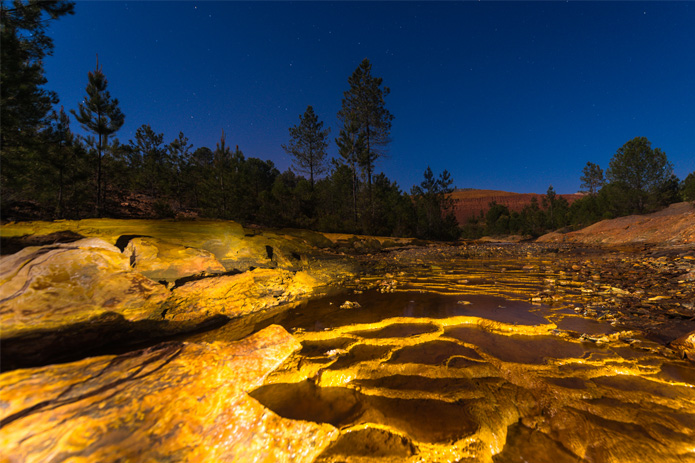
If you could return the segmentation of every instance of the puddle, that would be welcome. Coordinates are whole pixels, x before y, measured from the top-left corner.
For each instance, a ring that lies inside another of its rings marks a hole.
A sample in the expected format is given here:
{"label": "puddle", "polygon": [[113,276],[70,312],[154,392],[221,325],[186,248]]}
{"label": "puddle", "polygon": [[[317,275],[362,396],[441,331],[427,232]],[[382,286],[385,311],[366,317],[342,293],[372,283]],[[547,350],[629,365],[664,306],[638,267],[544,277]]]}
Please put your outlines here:
{"label": "puddle", "polygon": [[330,446],[319,456],[316,462],[332,461],[334,457],[339,457],[355,456],[377,458],[385,457],[398,458],[407,458],[415,453],[415,449],[410,440],[403,436],[395,434],[384,429],[372,428],[353,430],[344,433]]}
{"label": "puddle", "polygon": [[[302,350],[271,375],[268,383],[250,394],[281,417],[332,424],[341,433],[316,461],[325,463],[383,461],[472,461],[560,463],[568,462],[659,461],[695,461],[695,367],[690,363],[662,356],[659,346],[643,339],[617,339],[611,324],[585,318],[568,307],[550,307],[488,294],[453,294],[412,291],[390,293],[366,292],[359,294],[325,297],[273,316],[269,322],[281,324],[302,342]],[[446,287],[446,278],[475,280],[469,275],[441,275],[441,289]],[[339,309],[346,300],[359,303],[359,308]],[[520,286],[532,284],[521,280]]]}
{"label": "puddle", "polygon": [[575,315],[562,317],[559,321],[556,322],[558,329],[576,332],[582,334],[596,335],[601,334],[609,334],[615,332],[611,325],[607,323],[603,323],[595,320]]}
{"label": "puddle", "polygon": [[[300,329],[306,331],[319,331],[357,324],[370,324],[397,317],[439,319],[444,319],[459,316],[474,316],[509,324],[532,325],[550,324],[545,318],[537,313],[539,307],[524,301],[511,300],[500,297],[474,294],[468,295],[448,295],[414,292],[379,293],[376,289],[359,294],[334,296],[315,299],[300,307],[286,311],[272,318],[270,322],[280,324],[291,332]],[[358,303],[360,308],[342,309],[340,307],[347,300]]]}
{"label": "puddle", "polygon": [[363,394],[351,388],[330,387],[326,388],[315,386],[310,380],[295,384],[281,383],[263,386],[253,391],[250,395],[279,415],[287,418],[333,424],[337,427],[352,426],[366,423],[386,425],[418,441],[425,442],[452,442],[463,438],[474,432],[477,426],[468,412],[468,404],[462,400],[451,402],[429,399],[405,399]]}
{"label": "puddle", "polygon": [[477,346],[485,353],[505,362],[533,364],[544,364],[549,359],[578,358],[585,358],[588,353],[601,349],[590,346],[584,346],[578,343],[565,341],[553,336],[498,335],[477,327],[460,326],[446,329],[444,335]]}
{"label": "puddle", "polygon": [[350,333],[352,334],[366,339],[383,338],[406,337],[414,336],[422,334],[437,332],[439,328],[431,324],[401,323],[395,323],[383,328],[375,330],[355,331]]}
{"label": "puddle", "polygon": [[474,349],[463,346],[453,341],[441,340],[436,340],[411,346],[407,346],[400,349],[394,353],[388,363],[414,363],[426,365],[433,365],[446,364],[447,360],[457,356],[469,359],[482,360],[482,358]]}
{"label": "puddle", "polygon": [[363,402],[361,395],[351,388],[334,387],[324,388],[316,386],[312,381],[307,380],[299,383],[285,383],[262,386],[248,394],[279,415],[286,418],[327,423],[337,427],[351,423],[362,412]]}

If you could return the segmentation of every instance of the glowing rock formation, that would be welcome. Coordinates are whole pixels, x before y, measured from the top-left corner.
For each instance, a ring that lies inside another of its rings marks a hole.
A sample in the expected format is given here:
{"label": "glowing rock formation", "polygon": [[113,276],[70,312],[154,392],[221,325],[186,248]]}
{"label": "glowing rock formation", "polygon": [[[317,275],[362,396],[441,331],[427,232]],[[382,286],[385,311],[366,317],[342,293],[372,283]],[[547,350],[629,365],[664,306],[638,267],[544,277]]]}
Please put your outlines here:
{"label": "glowing rock formation", "polygon": [[124,251],[124,255],[130,259],[131,266],[143,275],[156,281],[172,281],[194,275],[223,273],[227,270],[215,257],[211,252],[171,243],[153,238],[138,237],[130,240]]}
{"label": "glowing rock formation", "polygon": [[331,425],[281,418],[244,393],[260,384],[265,376],[301,345],[279,326],[271,326],[242,341],[234,343],[167,343],[123,355],[92,358],[73,363],[5,373],[0,376],[0,444],[4,461],[42,462],[50,461],[312,461],[337,434]]}
{"label": "glowing rock formation", "polygon": [[70,324],[82,323],[106,314],[113,314],[132,322],[153,318],[159,314],[158,308],[168,295],[168,291],[162,286],[132,270],[128,259],[116,247],[96,238],[90,238],[66,244],[26,248],[15,254],[0,259],[0,323],[3,327],[2,336],[8,338],[32,331],[57,329]]}

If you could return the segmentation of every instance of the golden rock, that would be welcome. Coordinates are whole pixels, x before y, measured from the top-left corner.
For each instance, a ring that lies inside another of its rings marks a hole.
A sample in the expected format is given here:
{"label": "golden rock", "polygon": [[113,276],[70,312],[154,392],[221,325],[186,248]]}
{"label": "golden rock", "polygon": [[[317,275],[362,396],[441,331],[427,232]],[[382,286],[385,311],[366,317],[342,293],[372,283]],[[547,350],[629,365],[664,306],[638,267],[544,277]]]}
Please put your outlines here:
{"label": "golden rock", "polygon": [[41,462],[50,461],[230,461],[312,461],[337,435],[337,430],[329,425],[281,418],[245,394],[262,382],[265,376],[301,345],[279,326],[271,326],[236,343],[163,343],[147,349],[116,356],[95,357],[68,364],[13,371],[0,375],[0,445],[3,461]]}
{"label": "golden rock", "polygon": [[131,269],[127,258],[114,246],[100,239],[90,238],[71,243],[28,248],[9,256],[3,256],[0,262],[0,323],[3,327],[2,338],[9,338],[32,331],[55,329],[97,318],[105,314],[114,314],[128,321],[136,321],[149,319],[158,315],[158,308],[169,294],[165,288]]}
{"label": "golden rock", "polygon": [[181,278],[194,275],[223,273],[227,270],[215,257],[211,252],[177,244],[171,243],[153,238],[138,237],[130,240],[124,251],[124,255],[130,259],[131,266],[148,278],[158,281],[174,281]]}

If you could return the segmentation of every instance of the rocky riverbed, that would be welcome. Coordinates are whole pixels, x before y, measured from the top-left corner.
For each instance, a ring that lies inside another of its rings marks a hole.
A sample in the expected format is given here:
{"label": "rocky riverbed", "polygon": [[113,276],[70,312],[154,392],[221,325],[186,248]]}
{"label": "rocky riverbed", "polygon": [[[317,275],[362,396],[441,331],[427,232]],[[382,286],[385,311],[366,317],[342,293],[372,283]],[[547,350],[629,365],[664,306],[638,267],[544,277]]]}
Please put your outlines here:
{"label": "rocky riverbed", "polygon": [[11,224],[1,227],[3,254],[0,272],[0,367],[0,443],[3,461],[351,461],[533,461],[538,462],[695,461],[695,247],[687,244],[634,243],[612,248],[577,243],[459,243],[453,245],[287,230],[254,230],[229,222],[93,221]]}

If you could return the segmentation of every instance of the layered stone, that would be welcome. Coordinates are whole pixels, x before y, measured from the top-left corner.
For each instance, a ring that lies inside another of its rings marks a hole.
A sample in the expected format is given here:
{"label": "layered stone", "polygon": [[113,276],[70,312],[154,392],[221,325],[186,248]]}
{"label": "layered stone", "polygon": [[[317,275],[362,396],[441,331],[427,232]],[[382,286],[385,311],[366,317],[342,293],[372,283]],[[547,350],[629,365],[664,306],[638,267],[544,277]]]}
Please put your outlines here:
{"label": "layered stone", "polygon": [[122,355],[91,358],[73,363],[10,372],[0,375],[0,446],[3,450],[3,461],[33,462],[78,460],[90,461],[311,461],[336,437],[337,431],[330,425],[282,418],[262,406],[245,393],[261,384],[265,376],[301,345],[279,326],[271,326],[242,341],[231,343],[167,343]]}

